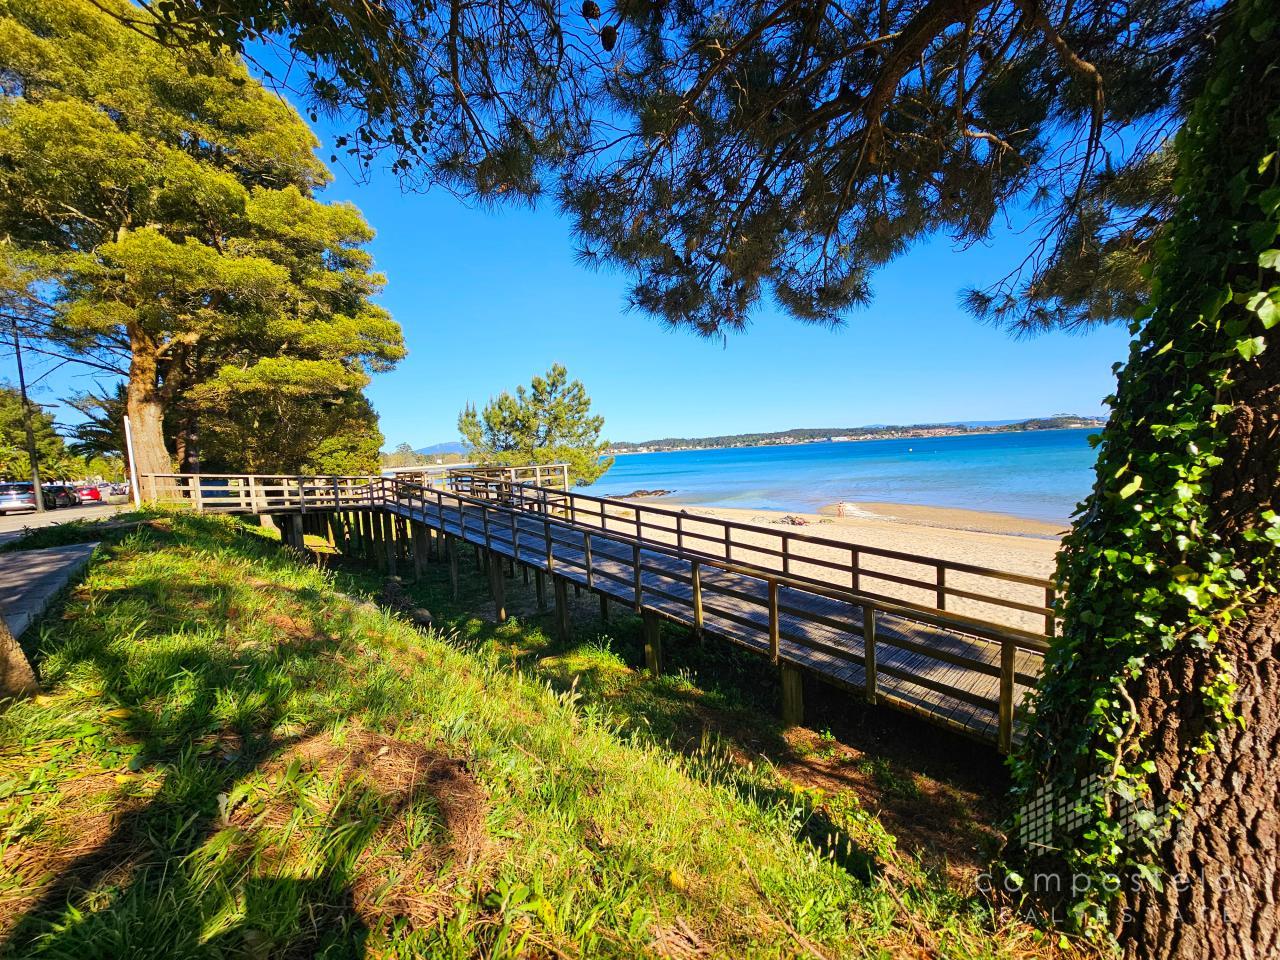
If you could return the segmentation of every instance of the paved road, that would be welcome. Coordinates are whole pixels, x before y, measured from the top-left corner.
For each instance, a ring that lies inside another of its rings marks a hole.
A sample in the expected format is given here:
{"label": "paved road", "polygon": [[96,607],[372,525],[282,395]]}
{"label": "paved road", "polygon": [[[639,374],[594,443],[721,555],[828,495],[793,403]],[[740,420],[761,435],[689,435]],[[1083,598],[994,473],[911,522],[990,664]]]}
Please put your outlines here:
{"label": "paved road", "polygon": [[19,637],[31,622],[36,620],[53,599],[88,562],[97,543],[87,543],[37,550],[12,552],[0,555],[0,614],[13,636]]}
{"label": "paved road", "polygon": [[22,535],[25,530],[77,520],[96,520],[105,518],[132,508],[132,501],[124,500],[118,503],[81,505],[74,507],[64,507],[38,514],[34,512],[0,514],[0,543],[8,542]]}

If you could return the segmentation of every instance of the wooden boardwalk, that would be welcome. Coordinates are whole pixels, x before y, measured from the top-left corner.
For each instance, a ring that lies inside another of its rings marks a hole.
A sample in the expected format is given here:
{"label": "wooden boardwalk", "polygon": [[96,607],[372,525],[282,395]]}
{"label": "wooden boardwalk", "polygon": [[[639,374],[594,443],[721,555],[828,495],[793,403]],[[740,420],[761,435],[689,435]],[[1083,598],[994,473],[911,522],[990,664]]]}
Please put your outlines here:
{"label": "wooden boardwalk", "polygon": [[471,478],[434,485],[378,478],[260,478],[251,498],[234,478],[171,478],[174,499],[193,501],[205,511],[294,513],[299,531],[306,513],[322,517],[335,542],[347,548],[426,552],[429,537],[455,559],[460,544],[469,544],[506,559],[534,570],[541,584],[549,575],[561,607],[566,586],[585,588],[645,615],[647,636],[657,646],[659,618],[711,634],[772,659],[786,674],[807,671],[864,699],[911,712],[1007,749],[1018,735],[1017,706],[1037,681],[1048,639],[1031,632],[785,574],[764,567],[708,555],[692,548],[610,529],[602,508],[599,524],[579,516],[564,492],[528,495],[510,482],[500,487],[477,483]]}

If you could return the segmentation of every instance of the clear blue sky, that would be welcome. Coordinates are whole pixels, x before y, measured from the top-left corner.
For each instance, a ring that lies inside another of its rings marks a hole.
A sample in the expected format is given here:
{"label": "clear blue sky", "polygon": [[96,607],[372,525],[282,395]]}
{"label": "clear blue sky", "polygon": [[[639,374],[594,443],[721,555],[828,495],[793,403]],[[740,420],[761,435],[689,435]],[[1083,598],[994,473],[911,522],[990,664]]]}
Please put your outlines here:
{"label": "clear blue sky", "polygon": [[[715,342],[664,329],[655,320],[626,309],[626,277],[615,272],[593,272],[576,264],[567,224],[554,209],[471,209],[444,191],[403,195],[395,178],[378,175],[364,184],[339,171],[325,198],[353,200],[379,233],[372,249],[389,282],[382,300],[403,327],[410,354],[395,371],[377,376],[369,390],[389,448],[403,441],[416,447],[457,439],[456,414],[468,400],[481,404],[494,394],[527,381],[557,361],[584,382],[612,440],[707,435],[798,427],[1022,418],[1063,412],[1102,413],[1101,399],[1113,389],[1112,363],[1125,357],[1128,335],[1121,327],[1082,336],[1057,334],[1021,342],[975,322],[958,305],[959,290],[996,279],[1023,255],[1026,239],[1006,238],[995,246],[956,251],[945,238],[927,242],[874,278],[875,301],[835,331],[807,327],[766,306],[746,334]],[[48,375],[34,395],[47,405],[92,381],[65,368]],[[14,379],[12,358],[5,358],[0,378]],[[62,407],[56,415],[69,421],[75,414]]]}
{"label": "clear blue sky", "polygon": [[723,343],[665,329],[653,319],[627,309],[625,275],[587,270],[576,263],[567,224],[550,206],[536,211],[469,209],[443,191],[405,197],[390,181],[359,186],[342,176],[328,193],[357,202],[379,232],[373,250],[389,281],[383,301],[404,327],[410,354],[394,372],[377,377],[370,389],[389,447],[404,440],[415,446],[456,439],[455,416],[466,400],[480,403],[559,362],[584,382],[613,440],[706,435],[797,427],[1021,418],[1063,412],[1097,414],[1114,384],[1110,366],[1125,356],[1128,337],[1124,328],[1108,328],[1085,336],[1058,334],[1021,342],[975,322],[957,303],[960,289],[997,278],[1023,254],[1021,241],[958,252],[944,239],[930,242],[881,272],[874,281],[875,301],[836,331],[807,327],[770,308],[762,309],[747,332]]}

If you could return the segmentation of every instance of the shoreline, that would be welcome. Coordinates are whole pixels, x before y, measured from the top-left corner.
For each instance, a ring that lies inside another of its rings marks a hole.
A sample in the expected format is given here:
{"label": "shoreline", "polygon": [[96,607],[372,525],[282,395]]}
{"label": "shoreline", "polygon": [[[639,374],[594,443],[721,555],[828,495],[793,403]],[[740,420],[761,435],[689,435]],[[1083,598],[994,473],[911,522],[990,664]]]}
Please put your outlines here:
{"label": "shoreline", "polygon": [[1070,526],[1069,520],[1059,523],[995,511],[987,511],[964,508],[876,501],[838,501],[813,510],[791,510],[767,507],[732,507],[683,501],[676,490],[673,495],[651,497],[620,496],[612,499],[715,516],[722,515],[738,519],[747,514],[760,515],[761,525],[775,525],[781,517],[798,517],[807,522],[796,526],[835,524],[839,526],[858,525],[862,522],[888,523],[911,527],[927,527],[953,531],[1017,537],[1058,542]]}
{"label": "shoreline", "polygon": [[707,450],[753,449],[812,445],[824,443],[860,443],[893,440],[923,440],[952,438],[962,436],[986,436],[1000,434],[1039,433],[1066,430],[1102,430],[1103,426],[1038,427],[1015,431],[996,428],[985,428],[943,433],[913,434],[906,433],[892,436],[851,436],[834,439],[830,438],[759,443],[669,447],[619,450],[606,450],[603,455],[609,457]]}

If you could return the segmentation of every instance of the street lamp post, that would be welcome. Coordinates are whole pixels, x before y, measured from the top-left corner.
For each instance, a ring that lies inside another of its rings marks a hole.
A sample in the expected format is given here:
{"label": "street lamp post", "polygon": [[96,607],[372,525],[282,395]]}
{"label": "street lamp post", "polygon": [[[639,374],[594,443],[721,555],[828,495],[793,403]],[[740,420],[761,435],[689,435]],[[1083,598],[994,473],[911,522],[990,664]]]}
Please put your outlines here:
{"label": "street lamp post", "polygon": [[45,511],[39,467],[38,455],[33,424],[32,406],[28,398],[17,322],[15,318],[12,323],[12,333],[17,367],[20,395],[23,412],[23,421],[29,458],[31,463],[34,503],[37,514]]}

